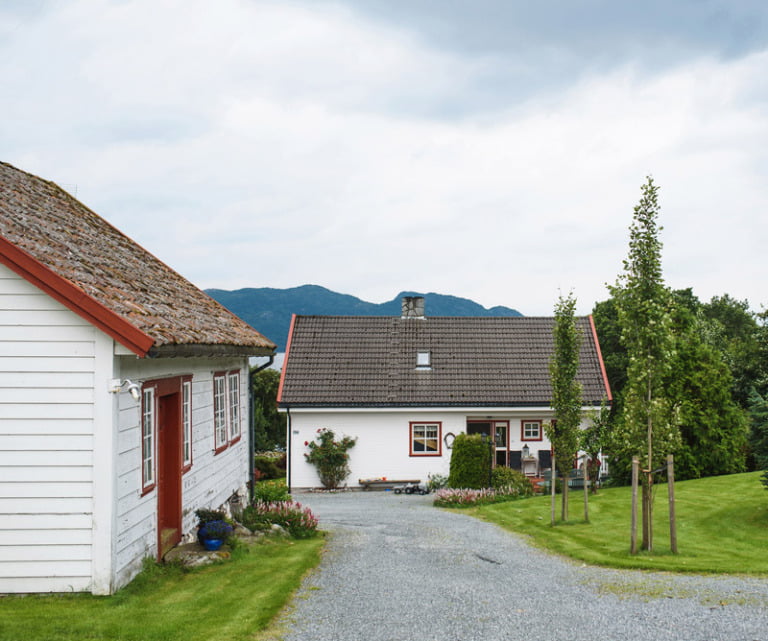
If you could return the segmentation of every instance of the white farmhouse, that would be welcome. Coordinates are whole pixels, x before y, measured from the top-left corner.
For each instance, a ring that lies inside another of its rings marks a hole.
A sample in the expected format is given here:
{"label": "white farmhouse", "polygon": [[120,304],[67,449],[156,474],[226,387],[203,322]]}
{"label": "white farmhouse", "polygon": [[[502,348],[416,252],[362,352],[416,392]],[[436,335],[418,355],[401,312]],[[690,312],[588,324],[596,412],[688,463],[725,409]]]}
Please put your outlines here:
{"label": "white farmhouse", "polygon": [[246,488],[250,473],[248,416],[249,356],[273,354],[275,345],[54,184],[0,162],[0,592],[90,591],[95,594],[111,594],[137,574],[145,557],[158,559],[195,529],[195,508],[221,506]]}
{"label": "white farmhouse", "polygon": [[[485,434],[494,441],[495,464],[519,469],[532,478],[551,468],[551,445],[544,432],[544,424],[553,419],[549,365],[554,349],[554,317],[425,317],[422,297],[403,298],[402,317],[293,316],[278,398],[280,407],[288,413],[289,483],[294,489],[321,485],[315,467],[305,461],[306,444],[316,438],[317,431],[323,428],[358,439],[354,448],[349,451],[351,473],[348,484],[360,488],[359,479],[416,480],[426,482],[429,474],[448,474],[452,440],[458,433]],[[592,317],[575,319],[582,337],[578,378],[583,388],[583,427],[587,425],[589,412],[600,408],[602,400],[612,398]]]}

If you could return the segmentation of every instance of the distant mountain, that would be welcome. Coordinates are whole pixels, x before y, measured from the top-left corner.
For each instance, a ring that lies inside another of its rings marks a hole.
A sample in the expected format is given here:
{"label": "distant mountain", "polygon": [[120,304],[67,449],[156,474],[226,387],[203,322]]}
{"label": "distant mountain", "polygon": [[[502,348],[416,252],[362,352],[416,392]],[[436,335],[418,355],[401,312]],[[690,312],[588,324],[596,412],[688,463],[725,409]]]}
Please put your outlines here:
{"label": "distant mountain", "polygon": [[278,345],[278,352],[284,352],[292,314],[307,315],[380,316],[399,316],[401,312],[401,299],[405,296],[423,296],[425,300],[425,315],[430,316],[523,316],[518,311],[502,306],[487,309],[470,300],[453,296],[430,293],[402,292],[390,301],[380,304],[370,303],[350,295],[340,294],[316,285],[305,285],[286,289],[262,288],[248,288],[232,291],[208,288],[205,292]]}

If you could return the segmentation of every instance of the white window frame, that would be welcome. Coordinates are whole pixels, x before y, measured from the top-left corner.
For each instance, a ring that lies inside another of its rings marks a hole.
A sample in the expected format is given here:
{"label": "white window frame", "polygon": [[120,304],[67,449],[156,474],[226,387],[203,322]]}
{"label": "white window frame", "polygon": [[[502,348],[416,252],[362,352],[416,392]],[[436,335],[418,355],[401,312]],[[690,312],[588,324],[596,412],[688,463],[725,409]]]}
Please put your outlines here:
{"label": "white window frame", "polygon": [[156,471],[155,467],[156,461],[155,451],[156,447],[157,412],[154,387],[147,387],[142,390],[142,418],[141,423],[142,451],[142,462],[141,469],[143,493],[147,493],[154,488],[156,481]]}
{"label": "white window frame", "polygon": [[[543,422],[538,419],[521,420],[521,441],[543,441]],[[536,424],[536,435],[533,437],[530,427]]]}
{"label": "white window frame", "polygon": [[220,451],[226,448],[228,444],[227,397],[227,375],[224,373],[215,373],[213,380],[214,448],[216,452]]}
{"label": "white window frame", "polygon": [[227,378],[228,386],[228,406],[229,434],[230,444],[241,437],[240,398],[240,371],[228,372]]}
{"label": "white window frame", "polygon": [[192,381],[182,381],[182,419],[183,441],[182,448],[183,468],[189,468],[192,464]]}
{"label": "white window frame", "polygon": [[[412,421],[409,426],[409,452],[410,456],[442,456],[442,423],[438,421],[426,421],[422,422]],[[424,443],[424,450],[417,450],[415,446],[417,435],[417,431],[421,431],[419,437]],[[436,450],[431,450],[427,449],[427,440],[431,441],[434,440]],[[434,429],[434,436],[429,436],[427,429]]]}

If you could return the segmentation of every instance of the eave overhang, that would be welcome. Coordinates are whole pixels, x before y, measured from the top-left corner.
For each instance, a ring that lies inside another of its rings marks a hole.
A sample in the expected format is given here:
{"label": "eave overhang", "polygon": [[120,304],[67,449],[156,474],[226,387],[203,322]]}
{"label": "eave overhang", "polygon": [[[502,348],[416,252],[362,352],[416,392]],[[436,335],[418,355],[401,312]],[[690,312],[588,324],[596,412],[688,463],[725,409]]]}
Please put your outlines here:
{"label": "eave overhang", "polygon": [[65,306],[79,316],[111,337],[139,357],[145,357],[155,343],[154,339],[84,292],[72,282],[64,278],[0,235],[0,262],[20,276]]}

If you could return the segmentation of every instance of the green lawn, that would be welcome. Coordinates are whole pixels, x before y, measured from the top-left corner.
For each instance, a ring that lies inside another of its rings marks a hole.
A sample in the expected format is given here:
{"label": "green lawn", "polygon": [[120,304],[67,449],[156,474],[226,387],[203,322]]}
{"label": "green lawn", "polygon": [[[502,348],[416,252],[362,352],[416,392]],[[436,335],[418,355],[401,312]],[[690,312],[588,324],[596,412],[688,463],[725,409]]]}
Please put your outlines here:
{"label": "green lawn", "polygon": [[27,596],[9,596],[0,598],[0,640],[5,641],[97,641],[231,641],[260,639],[269,636],[271,622],[295,591],[305,573],[319,562],[323,537],[312,539],[272,542],[236,549],[230,561],[190,571],[175,568],[153,566],[113,597],[96,597],[89,595]]}
{"label": "green lawn", "polygon": [[[655,486],[654,550],[650,553],[642,552],[635,556],[629,555],[631,493],[628,487],[603,489],[596,495],[590,495],[589,509],[590,523],[583,520],[583,492],[570,492],[570,517],[568,522],[550,526],[550,497],[544,496],[470,509],[472,514],[508,529],[528,536],[535,545],[591,564],[614,567],[709,573],[736,573],[768,575],[768,493],[760,483],[760,472],[680,482],[676,484],[678,555],[670,553],[667,489],[666,484]],[[557,496],[557,514],[559,519],[560,500]],[[641,535],[639,515],[638,520],[638,541]]]}

